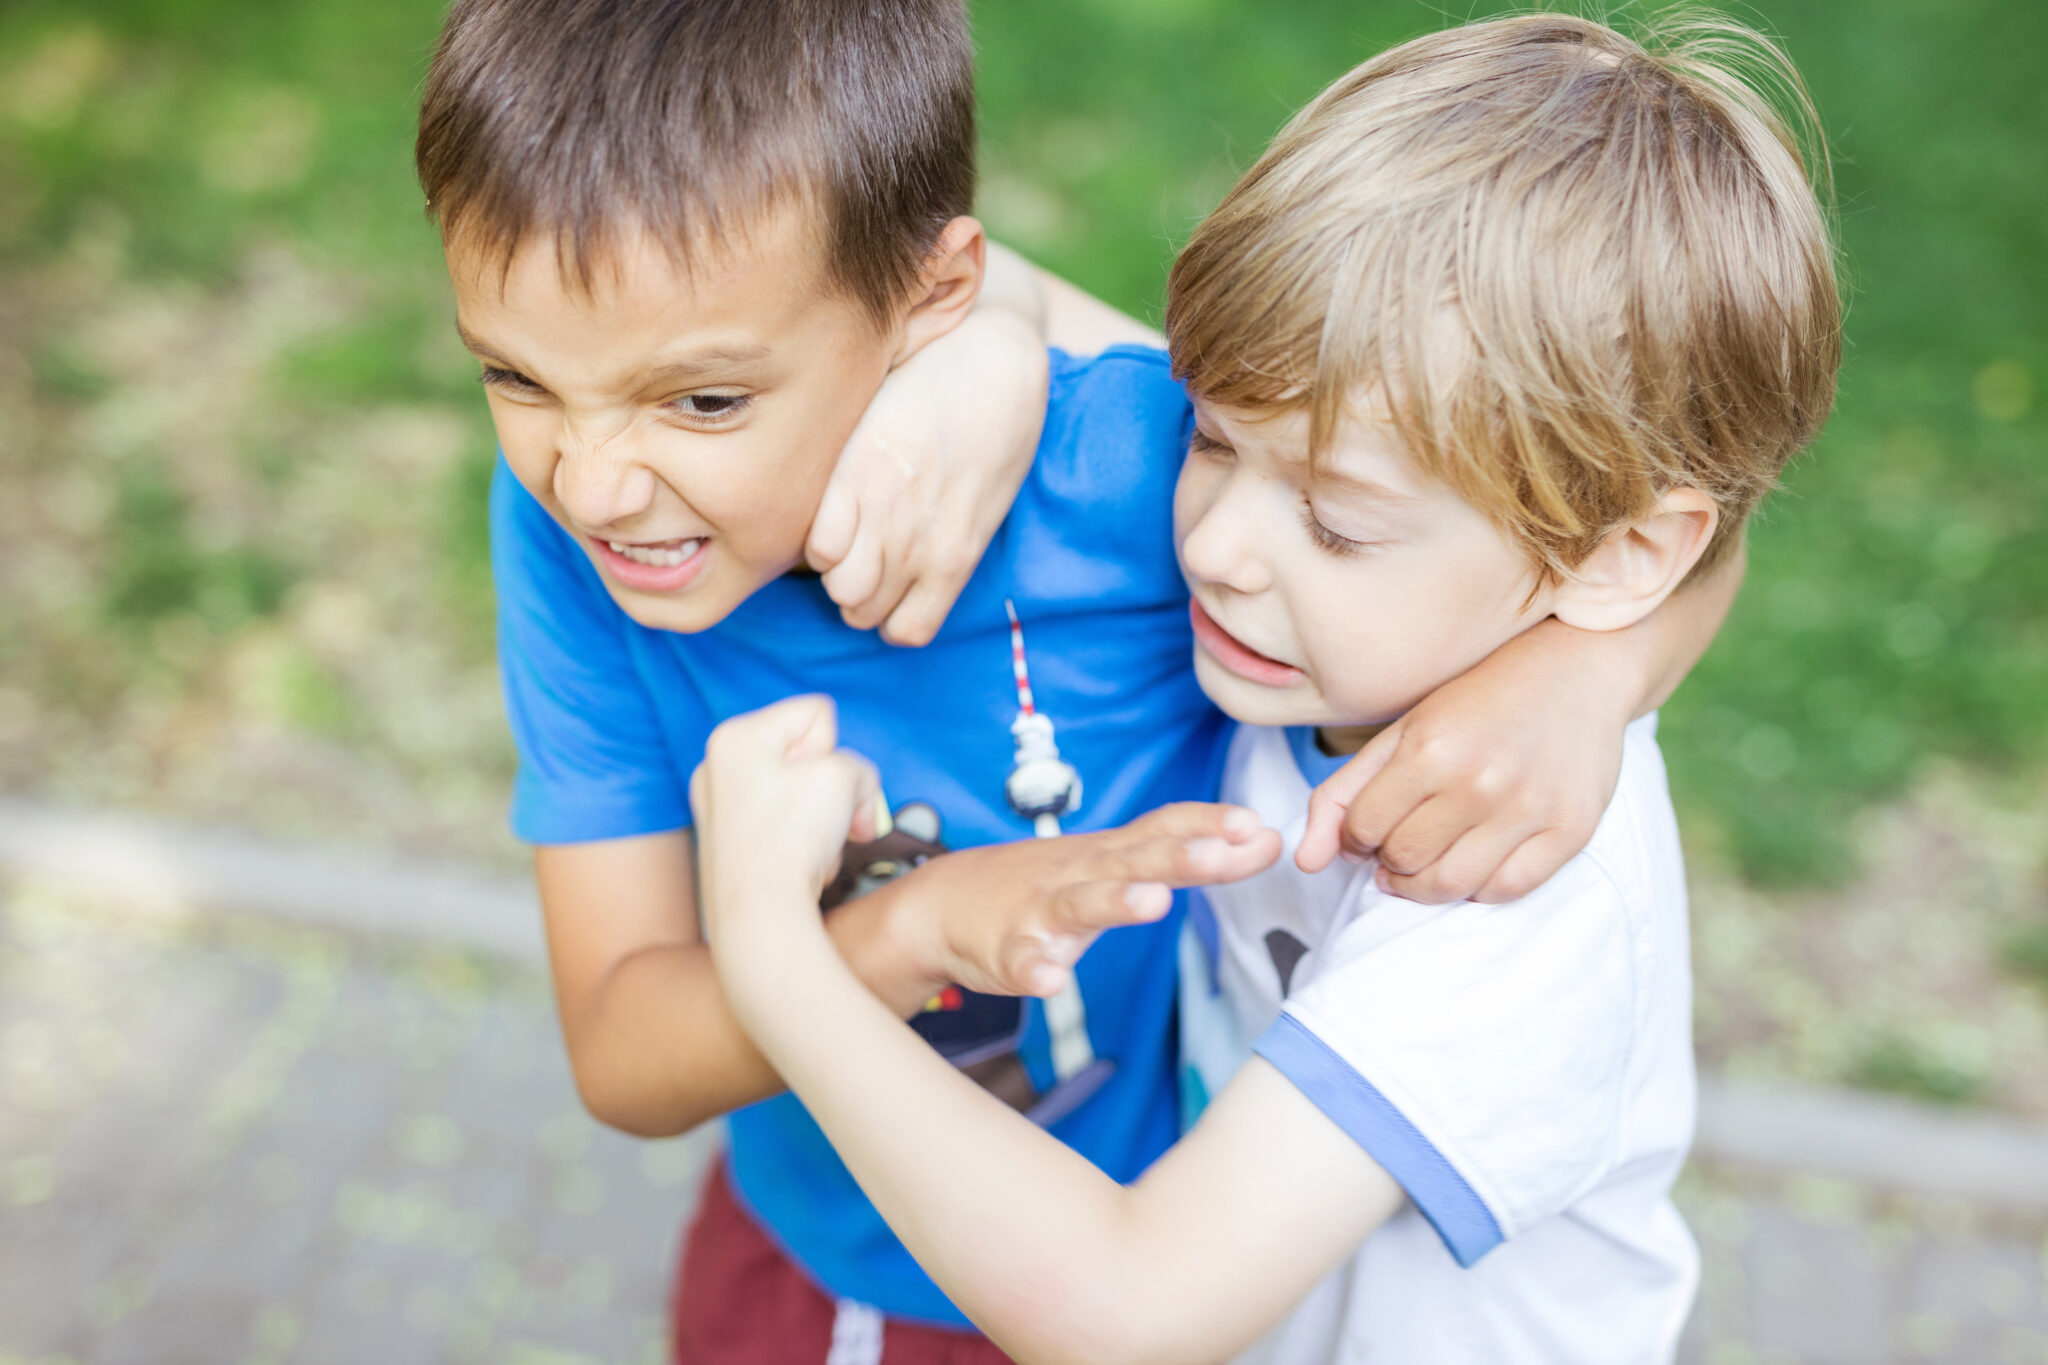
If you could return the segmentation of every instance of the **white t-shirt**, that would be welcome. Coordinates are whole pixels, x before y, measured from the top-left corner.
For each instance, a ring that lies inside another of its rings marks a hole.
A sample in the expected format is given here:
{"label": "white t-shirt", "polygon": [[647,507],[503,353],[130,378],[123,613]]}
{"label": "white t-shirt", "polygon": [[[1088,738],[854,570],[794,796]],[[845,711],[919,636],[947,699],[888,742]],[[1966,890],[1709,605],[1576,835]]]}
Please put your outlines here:
{"label": "white t-shirt", "polygon": [[1536,893],[1509,905],[1422,906],[1378,893],[1370,869],[1339,862],[1311,877],[1293,866],[1312,786],[1338,764],[1317,752],[1312,729],[1240,728],[1229,750],[1222,799],[1251,807],[1283,834],[1287,853],[1265,874],[1198,897],[1182,941],[1183,1080],[1193,1115],[1252,1051],[1270,1061],[1401,1183],[1410,1200],[1241,1361],[1293,1365],[1330,1361],[1426,1365],[1647,1365],[1672,1359],[1698,1282],[1698,1250],[1668,1196],[1691,1139],[1696,1105],[1685,887],[1677,832],[1651,716],[1629,727],[1619,785],[1590,845]]}

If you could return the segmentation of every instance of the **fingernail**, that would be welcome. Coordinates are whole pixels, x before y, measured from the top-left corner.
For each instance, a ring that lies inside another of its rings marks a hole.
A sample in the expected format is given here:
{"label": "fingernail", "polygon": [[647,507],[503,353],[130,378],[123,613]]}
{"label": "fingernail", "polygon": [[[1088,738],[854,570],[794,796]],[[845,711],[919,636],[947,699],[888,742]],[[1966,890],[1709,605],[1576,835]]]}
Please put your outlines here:
{"label": "fingernail", "polygon": [[1354,866],[1362,866],[1367,861],[1363,856],[1346,849],[1341,849],[1339,856],[1346,862]]}
{"label": "fingernail", "polygon": [[1226,832],[1235,835],[1245,835],[1256,831],[1258,827],[1258,816],[1253,812],[1244,808],[1233,808],[1225,814],[1223,825]]}
{"label": "fingernail", "polygon": [[893,818],[885,794],[878,789],[872,799],[875,840],[883,839],[893,832]]}

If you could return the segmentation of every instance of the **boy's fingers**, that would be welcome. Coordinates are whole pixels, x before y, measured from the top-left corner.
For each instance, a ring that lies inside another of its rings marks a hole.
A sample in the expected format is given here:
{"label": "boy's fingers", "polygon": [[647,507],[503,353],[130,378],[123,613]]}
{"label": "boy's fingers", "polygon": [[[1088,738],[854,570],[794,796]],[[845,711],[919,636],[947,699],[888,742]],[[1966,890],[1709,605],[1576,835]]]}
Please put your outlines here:
{"label": "boy's fingers", "polygon": [[859,521],[858,504],[852,495],[842,492],[834,485],[827,486],[806,541],[806,562],[817,572],[826,576],[843,561],[855,543]]}
{"label": "boy's fingers", "polygon": [[1447,854],[1468,831],[1478,826],[1467,805],[1447,796],[1434,795],[1424,799],[1382,837],[1376,855],[1381,865],[1394,875],[1413,876],[1430,867]]}
{"label": "boy's fingers", "polygon": [[837,746],[836,709],[830,696],[811,694],[786,699],[754,713],[761,740],[772,751],[791,759],[812,758],[832,753]]}
{"label": "boy's fingers", "polygon": [[1056,995],[1063,991],[1072,978],[1071,970],[1045,962],[1040,962],[1026,971],[1019,985],[1023,994],[1043,999]]}
{"label": "boy's fingers", "polygon": [[881,581],[884,571],[883,552],[879,539],[871,536],[859,536],[854,539],[840,562],[822,575],[822,583],[828,595],[844,612],[858,607],[871,598]]}
{"label": "boy's fingers", "polygon": [[1336,798],[1319,787],[1311,793],[1304,832],[1297,848],[1295,862],[1302,871],[1312,874],[1322,871],[1337,854],[1345,808]]}
{"label": "boy's fingers", "polygon": [[1094,881],[1065,886],[1055,898],[1056,925],[1064,932],[1091,936],[1109,928],[1152,922],[1164,916],[1172,907],[1172,890],[1162,882]]}
{"label": "boy's fingers", "polygon": [[1498,904],[1521,899],[1536,891],[1565,865],[1584,845],[1567,834],[1553,829],[1546,829],[1526,840],[1512,853],[1470,898],[1481,903]]}
{"label": "boy's fingers", "polygon": [[1247,839],[1235,840],[1208,833],[1194,838],[1164,836],[1127,844],[1111,852],[1090,868],[1097,879],[1124,884],[1158,882],[1173,888],[1239,881],[1269,867],[1279,854],[1280,838],[1276,831],[1261,829]]}
{"label": "boy's fingers", "polygon": [[915,569],[908,555],[897,553],[884,549],[881,553],[881,573],[873,589],[864,602],[843,605],[842,617],[857,629],[869,630],[879,627],[903,600],[913,584]]}
{"label": "boy's fingers", "polygon": [[1256,835],[1262,827],[1257,814],[1246,807],[1212,802],[1179,802],[1155,809],[1118,830],[1106,832],[1108,838],[1149,839],[1184,839],[1211,836],[1239,843]]}
{"label": "boy's fingers", "polygon": [[1057,993],[1070,979],[1070,969],[1097,935],[1090,932],[1078,935],[1056,935],[1049,938],[1016,938],[1002,945],[995,977],[984,984],[996,993],[1045,996]]}
{"label": "boy's fingers", "polygon": [[1361,858],[1376,856],[1393,832],[1434,793],[1434,785],[1415,763],[1387,763],[1345,805],[1339,840],[1343,850]]}
{"label": "boy's fingers", "polygon": [[851,750],[840,749],[833,756],[844,768],[851,791],[852,817],[848,832],[848,839],[855,842],[869,842],[880,836],[885,818],[885,803],[878,771],[873,763],[863,755]]}
{"label": "boy's fingers", "polygon": [[1471,898],[1526,836],[1527,830],[1508,831],[1496,825],[1469,829],[1440,856],[1407,874],[1395,873],[1384,860],[1376,876],[1381,888],[1405,899],[1429,905],[1449,904]]}
{"label": "boy's fingers", "polygon": [[908,647],[924,646],[935,637],[950,611],[964,582],[935,582],[930,576],[918,580],[881,626],[881,634],[887,643]]}
{"label": "boy's fingers", "polygon": [[[1305,831],[1296,853],[1296,863],[1304,872],[1320,872],[1337,855],[1343,845],[1346,816],[1363,791],[1380,775],[1398,747],[1399,723],[1378,735],[1312,792]],[[1361,857],[1371,854],[1372,849],[1360,850]]]}

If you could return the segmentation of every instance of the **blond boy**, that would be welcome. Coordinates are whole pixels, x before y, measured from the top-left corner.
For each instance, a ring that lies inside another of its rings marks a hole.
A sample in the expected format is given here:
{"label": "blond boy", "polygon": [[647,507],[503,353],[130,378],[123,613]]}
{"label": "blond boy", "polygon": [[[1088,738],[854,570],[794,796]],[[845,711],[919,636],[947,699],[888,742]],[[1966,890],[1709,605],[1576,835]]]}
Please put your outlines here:
{"label": "blond boy", "polygon": [[[1735,545],[1745,517],[1828,411],[1839,354],[1837,297],[1823,217],[1785,122],[1742,72],[1766,72],[1796,96],[1797,76],[1769,44],[1725,23],[1672,29],[1650,50],[1590,21],[1537,15],[1471,25],[1407,43],[1361,66],[1301,113],[1201,230],[1175,267],[1167,322],[1174,363],[1195,398],[1197,428],[1174,502],[1202,690],[1240,722],[1224,777],[1233,837],[1271,860],[1303,838],[1312,788],[1345,753],[1511,639],[1552,618],[1588,631],[1626,630]],[[1685,885],[1652,718],[1630,727],[1620,784],[1589,846],[1547,884],[1513,904],[1430,910],[1386,896],[1367,868],[1304,872],[1289,861],[1207,895],[1187,938],[1182,1042],[1197,1093],[1217,1096],[1195,1129],[1133,1185],[1119,1186],[938,1065],[844,967],[810,910],[850,824],[865,833],[876,774],[841,751],[829,702],[810,697],[725,725],[693,787],[713,958],[735,1012],[926,1270],[993,1340],[1022,1361],[1208,1361],[1249,1348],[1268,1361],[1648,1362],[1672,1357],[1698,1277],[1695,1247],[1668,1198],[1693,1119]]]}

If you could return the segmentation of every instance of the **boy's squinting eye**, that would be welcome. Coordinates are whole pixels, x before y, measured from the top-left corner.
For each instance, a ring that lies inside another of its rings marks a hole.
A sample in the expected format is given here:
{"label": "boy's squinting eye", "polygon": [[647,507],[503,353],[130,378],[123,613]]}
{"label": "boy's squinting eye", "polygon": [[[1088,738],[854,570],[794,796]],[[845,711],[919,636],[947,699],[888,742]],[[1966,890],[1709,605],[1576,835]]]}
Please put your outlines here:
{"label": "boy's squinting eye", "polygon": [[485,364],[479,375],[479,382],[488,387],[497,388],[513,394],[536,395],[543,393],[542,387],[518,372],[502,367]]}
{"label": "boy's squinting eye", "polygon": [[1317,518],[1312,504],[1305,497],[1301,504],[1301,518],[1305,529],[1319,547],[1335,555],[1346,556],[1369,548],[1370,542],[1359,541],[1338,534],[1327,527]]}
{"label": "boy's squinting eye", "polygon": [[701,422],[721,424],[736,420],[750,405],[751,399],[746,395],[703,393],[691,393],[670,400],[666,405],[680,415]]}
{"label": "boy's squinting eye", "polygon": [[1196,427],[1190,439],[1190,452],[1194,454],[1218,456],[1226,456],[1234,453],[1232,448],[1217,440]]}

